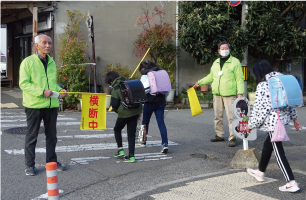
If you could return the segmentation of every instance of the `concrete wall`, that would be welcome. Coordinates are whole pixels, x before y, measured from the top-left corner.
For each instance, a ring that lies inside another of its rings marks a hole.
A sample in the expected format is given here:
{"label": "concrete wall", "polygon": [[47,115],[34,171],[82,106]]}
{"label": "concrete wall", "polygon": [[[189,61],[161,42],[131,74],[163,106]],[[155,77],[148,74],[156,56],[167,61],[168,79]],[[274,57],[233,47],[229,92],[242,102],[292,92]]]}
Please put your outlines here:
{"label": "concrete wall", "polygon": [[[151,12],[155,6],[166,5],[165,8],[166,13],[164,21],[172,23],[174,28],[176,21],[175,15],[176,13],[176,1],[167,2],[153,1],[140,2],[142,1],[129,2],[119,1],[92,1],[86,2],[78,1],[74,2],[70,1],[64,1],[62,2],[57,2],[57,9],[53,12],[54,18],[54,50],[56,54],[55,59],[56,63],[60,65],[56,49],[59,48],[60,40],[59,35],[64,33],[62,27],[68,22],[66,9],[72,10],[73,9],[79,10],[83,15],[89,11],[94,18],[95,44],[97,68],[97,77],[100,84],[104,85],[104,77],[100,76],[103,74],[107,64],[113,64],[120,63],[130,69],[134,70],[142,58],[136,57],[133,52],[134,48],[133,43],[142,29],[139,27],[134,27],[137,18],[142,15],[142,8],[147,5]],[[182,87],[186,88],[186,83],[194,83],[208,74],[210,70],[211,63],[203,66],[197,65],[195,61],[190,57],[188,53],[182,50],[178,62],[179,73],[178,76],[178,93],[180,93]],[[92,57],[91,42],[88,41],[88,31],[85,22],[81,22],[81,29],[88,45],[89,49],[86,53],[88,57],[88,62],[92,62]],[[301,60],[296,63],[292,63],[291,75],[299,75],[302,79],[304,73]],[[250,56],[248,58],[248,69],[253,75],[252,67],[257,61]],[[91,74],[90,67],[88,64],[87,69],[87,74]],[[300,25],[305,27],[305,18]]]}
{"label": "concrete wall", "polygon": [[179,76],[178,74],[179,81],[178,85],[179,93],[181,92],[181,88],[183,87],[187,89],[189,88],[185,86],[188,83],[195,83],[199,80],[205,77],[210,71],[211,64],[201,65],[197,65],[195,60],[189,56],[189,54],[185,51],[182,50],[181,53],[181,58],[180,56],[178,60]]}
{"label": "concrete wall", "polygon": [[[171,22],[175,28],[175,8],[176,2],[168,2],[153,1],[143,2],[139,1],[133,2],[125,1],[127,2],[105,1],[92,1],[86,2],[78,1],[74,2],[70,1],[64,1],[62,2],[58,2],[57,9],[53,12],[54,18],[54,49],[59,48],[60,40],[59,35],[64,33],[62,27],[68,23],[66,8],[71,11],[73,9],[78,10],[83,14],[87,14],[89,9],[91,16],[93,14],[95,39],[95,47],[97,67],[97,77],[100,85],[101,83],[104,87],[104,77],[100,76],[104,73],[107,64],[112,64],[121,63],[123,67],[126,65],[129,69],[134,70],[142,58],[135,57],[133,52],[134,48],[133,43],[136,40],[142,29],[139,27],[134,27],[137,18],[142,15],[142,7],[145,7],[148,3],[148,10],[153,11],[153,7],[167,4],[165,7],[166,14],[164,18],[164,22]],[[81,22],[80,26],[87,43],[89,45],[89,49],[86,53],[88,57],[88,62],[92,62],[92,49],[91,42],[88,41],[88,31],[85,22]],[[59,66],[60,62],[56,53],[55,60]],[[90,66],[87,66],[87,73],[90,73]]]}

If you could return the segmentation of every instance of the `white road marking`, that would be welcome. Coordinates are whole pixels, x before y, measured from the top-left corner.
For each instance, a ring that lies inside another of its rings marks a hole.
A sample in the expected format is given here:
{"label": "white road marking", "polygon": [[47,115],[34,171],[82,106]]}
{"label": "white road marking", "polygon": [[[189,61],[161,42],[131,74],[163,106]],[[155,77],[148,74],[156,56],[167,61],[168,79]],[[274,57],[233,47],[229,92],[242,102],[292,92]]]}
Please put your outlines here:
{"label": "white road marking", "polygon": [[168,199],[184,199],[188,200],[205,199],[248,199],[252,196],[252,199],[273,200],[277,199],[270,197],[254,192],[244,189],[249,187],[260,186],[278,180],[266,177],[266,181],[262,183],[259,182],[245,172],[240,172],[231,174],[209,178],[202,180],[190,182],[183,186],[171,189],[169,191],[157,194],[149,195],[155,199],[161,199],[159,200]]}
{"label": "white road marking", "polygon": [[18,108],[19,106],[14,103],[0,103],[0,107],[2,108],[6,108],[4,107],[9,108]]}
{"label": "white road marking", "polygon": [[[67,146],[57,146],[56,148],[56,152],[74,152],[83,151],[100,150],[113,149],[117,149],[117,144],[115,143],[108,143],[106,144],[90,144]],[[10,150],[5,150],[8,154],[17,155],[24,155],[24,149],[16,150],[18,149],[14,149]],[[161,141],[159,140],[157,141],[147,141],[146,146],[146,147],[161,146]],[[46,149],[44,148],[36,148],[35,151],[37,153],[46,153]],[[179,145],[179,144],[174,142],[168,141],[168,145]],[[128,148],[128,143],[126,142],[123,143],[123,148]],[[139,143],[134,146],[137,148],[141,148]]]}
{"label": "white road marking", "polygon": [[[86,132],[90,132],[99,131],[112,130],[114,129],[112,128],[105,128],[107,129],[99,130],[86,130]],[[70,130],[65,130],[61,132],[73,132],[80,131],[80,129],[76,130],[74,130],[68,129]],[[123,132],[125,129],[122,129]]]}
{"label": "white road marking", "polygon": [[[1,120],[2,124],[4,122],[10,122],[8,123],[16,122],[21,121],[19,122],[23,121],[22,122],[27,120],[25,119],[17,119],[15,120]],[[57,118],[57,120],[77,120],[74,118]]]}
{"label": "white road marking", "polygon": [[1,112],[1,115],[6,114],[20,115],[25,115],[25,112]]}
{"label": "white road marking", "polygon": [[91,161],[97,160],[108,159],[112,157],[87,157],[85,158],[74,158],[70,159],[72,160],[70,163],[70,165],[73,165],[77,163],[82,164],[89,164],[90,160]]}
{"label": "white road marking", "polygon": [[[99,138],[114,138],[114,134],[93,134],[91,135],[80,135],[64,136],[57,136],[58,139],[73,138],[80,139],[84,139]],[[127,137],[127,134],[122,134],[122,137]],[[146,137],[151,137],[153,136],[149,136],[149,135]]]}
{"label": "white road marking", "polygon": [[[6,124],[2,125],[1,123],[1,127],[5,128],[6,127],[14,128],[15,127],[25,127],[28,125],[26,124],[16,124],[18,125],[14,124]],[[62,125],[65,126],[76,125],[80,125],[80,122],[58,122],[57,125],[58,126]],[[43,126],[43,123],[41,123],[41,126]]]}
{"label": "white road marking", "polygon": [[[48,193],[44,193],[46,194],[43,194],[31,200],[41,200],[48,199]],[[64,191],[59,189],[59,192],[60,194],[64,192]]]}
{"label": "white road marking", "polygon": [[10,116],[3,116],[3,113],[1,116],[1,120],[3,118],[26,118],[26,116],[24,115]]}
{"label": "white road marking", "polygon": [[[135,158],[136,162],[149,161],[154,161],[161,160],[172,159],[172,157],[167,157],[167,154],[159,153],[146,153],[142,154],[135,154]],[[121,161],[116,161],[116,163],[130,162],[128,161],[123,160]]]}

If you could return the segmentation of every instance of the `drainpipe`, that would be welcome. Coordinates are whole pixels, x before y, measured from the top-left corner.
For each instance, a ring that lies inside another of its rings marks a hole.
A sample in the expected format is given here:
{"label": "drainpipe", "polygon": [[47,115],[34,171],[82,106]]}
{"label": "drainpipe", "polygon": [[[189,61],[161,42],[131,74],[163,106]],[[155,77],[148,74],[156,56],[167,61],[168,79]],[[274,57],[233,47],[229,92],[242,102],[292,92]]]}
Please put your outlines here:
{"label": "drainpipe", "polygon": [[[176,48],[178,48],[178,20],[179,8],[179,4],[178,0],[176,2]],[[176,96],[178,96],[179,89],[177,88],[179,88],[178,85],[178,56],[176,56]]]}

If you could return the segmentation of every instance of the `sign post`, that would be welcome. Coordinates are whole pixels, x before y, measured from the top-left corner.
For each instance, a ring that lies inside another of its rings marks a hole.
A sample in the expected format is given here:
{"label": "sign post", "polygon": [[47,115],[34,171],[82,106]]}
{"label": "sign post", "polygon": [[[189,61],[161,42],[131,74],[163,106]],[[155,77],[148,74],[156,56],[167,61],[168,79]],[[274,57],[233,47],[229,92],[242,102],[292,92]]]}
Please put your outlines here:
{"label": "sign post", "polygon": [[228,1],[231,6],[238,6],[241,2],[242,1]]}
{"label": "sign post", "polygon": [[243,140],[243,149],[238,150],[230,164],[232,168],[257,168],[259,163],[258,161],[260,158],[260,154],[253,148],[254,149],[249,149],[248,145],[248,141],[252,141],[256,139],[257,138],[257,134],[256,129],[254,129],[250,132],[245,131],[248,124],[250,112],[250,105],[248,99],[244,97],[240,97],[235,100],[232,106],[233,113],[236,118],[233,122],[232,125],[232,130],[234,135],[238,138],[239,138]]}

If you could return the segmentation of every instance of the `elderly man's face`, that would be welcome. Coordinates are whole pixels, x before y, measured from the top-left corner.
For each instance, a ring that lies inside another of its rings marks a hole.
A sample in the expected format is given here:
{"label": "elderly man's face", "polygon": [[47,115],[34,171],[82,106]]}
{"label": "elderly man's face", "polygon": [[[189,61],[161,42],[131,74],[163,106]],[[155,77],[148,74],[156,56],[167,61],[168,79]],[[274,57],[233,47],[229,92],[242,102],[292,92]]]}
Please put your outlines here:
{"label": "elderly man's face", "polygon": [[230,50],[228,45],[226,44],[222,44],[218,50],[219,53],[222,57],[223,58],[227,57],[230,53]]}
{"label": "elderly man's face", "polygon": [[38,53],[43,54],[49,54],[51,51],[52,47],[52,43],[49,37],[48,37],[44,35],[42,35],[41,37],[40,35],[40,40],[38,44],[35,44],[38,51]]}
{"label": "elderly man's face", "polygon": [[218,50],[220,54],[220,50],[229,50],[229,48],[227,44],[222,44],[220,47],[221,48]]}

